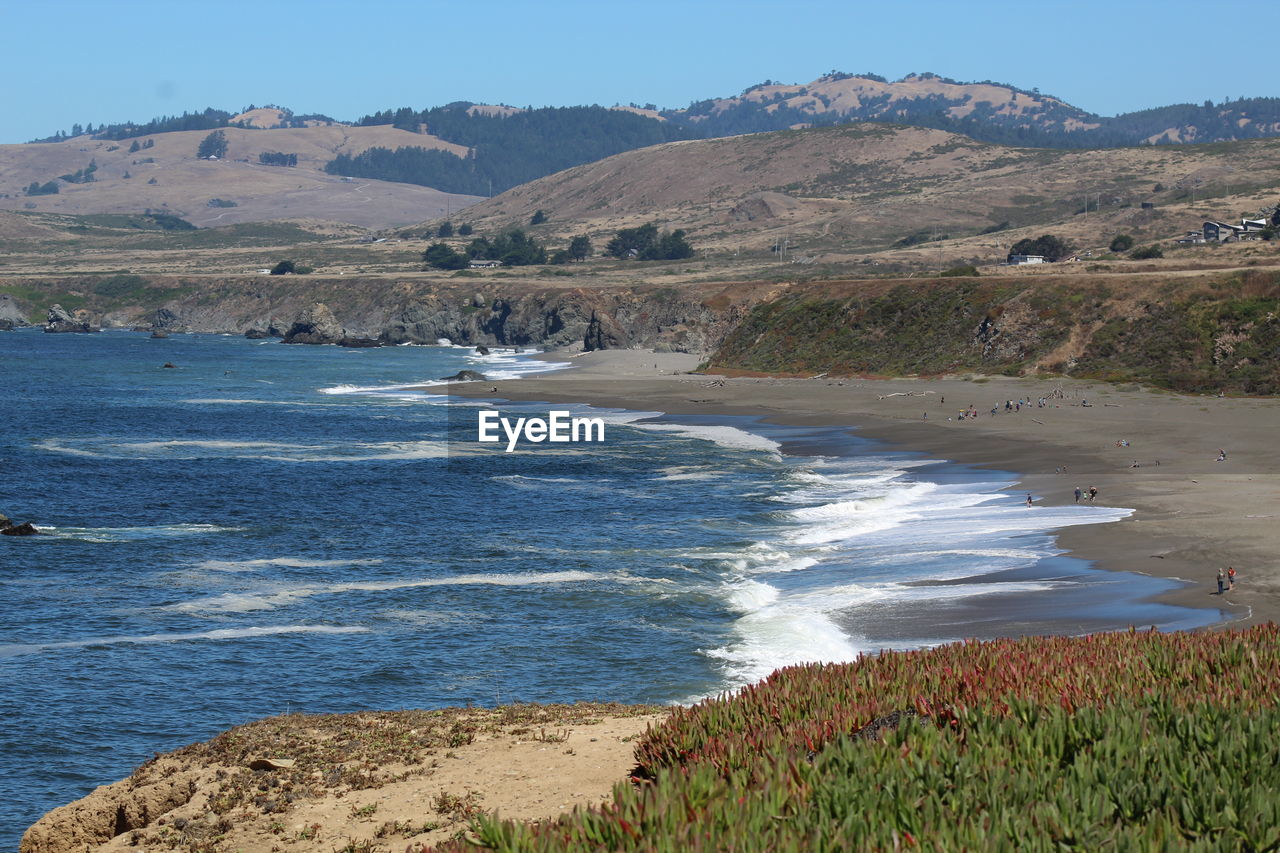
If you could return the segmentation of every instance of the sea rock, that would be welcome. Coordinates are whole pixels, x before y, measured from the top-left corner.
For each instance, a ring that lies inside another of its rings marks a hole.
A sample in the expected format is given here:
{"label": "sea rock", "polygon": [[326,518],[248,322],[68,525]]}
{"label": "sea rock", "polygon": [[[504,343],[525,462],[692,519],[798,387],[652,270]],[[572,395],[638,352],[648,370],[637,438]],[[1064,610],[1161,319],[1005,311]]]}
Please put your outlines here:
{"label": "sea rock", "polygon": [[12,331],[15,327],[15,323],[11,320],[7,318],[0,318],[0,331]]}
{"label": "sea rock", "polygon": [[284,343],[321,344],[336,344],[346,337],[344,329],[338,322],[327,305],[318,302],[312,304],[302,311],[284,336]]}
{"label": "sea rock", "polygon": [[0,513],[0,529],[3,529],[13,525],[11,519],[2,513]]}
{"label": "sea rock", "polygon": [[478,344],[476,348],[476,355],[486,356],[490,354],[489,348],[482,344]]}
{"label": "sea rock", "polygon": [[252,340],[257,340],[266,339],[271,337],[270,333],[267,331],[255,328],[251,328],[244,333],[245,338]]}
{"label": "sea rock", "polygon": [[152,325],[152,330],[163,330],[173,332],[184,332],[188,330],[179,316],[170,309],[163,307],[156,310],[154,314]]}
{"label": "sea rock", "polygon": [[162,330],[157,329],[153,331],[150,336],[153,339],[166,339],[170,336],[168,333]]}
{"label": "sea rock", "polygon": [[162,365],[162,368],[167,369],[176,369],[176,365],[171,362],[167,362]]}
{"label": "sea rock", "polygon": [[593,311],[584,337],[583,345],[584,351],[591,351],[609,349],[622,349],[630,347],[630,341],[626,332],[613,317]]}
{"label": "sea rock", "polygon": [[[0,328],[7,328],[11,329],[28,325],[27,320],[27,313],[11,294],[0,294]],[[9,325],[5,326],[6,321]]]}
{"label": "sea rock", "polygon": [[0,535],[13,536],[29,536],[39,534],[39,530],[29,522],[1,527],[0,528]]}
{"label": "sea rock", "polygon": [[374,348],[384,346],[383,342],[377,339],[362,337],[357,337],[345,336],[337,342],[339,346],[353,348]]}
{"label": "sea rock", "polygon": [[441,377],[441,381],[483,381],[487,378],[481,373],[468,369],[464,369],[453,375],[448,377]]}
{"label": "sea rock", "polygon": [[54,304],[48,309],[47,320],[44,331],[48,333],[89,333],[95,331],[88,321],[79,320],[68,312],[59,304]]}

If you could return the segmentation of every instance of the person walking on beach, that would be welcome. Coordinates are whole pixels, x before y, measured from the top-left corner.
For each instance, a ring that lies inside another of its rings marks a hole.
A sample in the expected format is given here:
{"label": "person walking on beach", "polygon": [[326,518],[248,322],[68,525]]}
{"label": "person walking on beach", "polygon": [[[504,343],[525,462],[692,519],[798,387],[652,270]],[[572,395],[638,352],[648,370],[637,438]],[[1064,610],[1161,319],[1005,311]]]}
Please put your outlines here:
{"label": "person walking on beach", "polygon": [[1236,572],[1234,568],[1229,566],[1227,571],[1228,587],[1229,590],[1233,590],[1235,580]]}
{"label": "person walking on beach", "polygon": [[1224,573],[1222,568],[1218,568],[1216,577],[1218,592],[1219,595],[1224,594]]}
{"label": "person walking on beach", "polygon": [[1032,494],[1028,493],[1025,500],[1028,507],[1033,507],[1033,501]]}
{"label": "person walking on beach", "polygon": [[1081,488],[1077,486],[1074,490],[1074,499],[1077,505],[1080,501],[1082,496],[1082,492]]}
{"label": "person walking on beach", "polygon": [[1098,488],[1091,486],[1088,490],[1088,498],[1091,503],[1094,502],[1098,493]]}

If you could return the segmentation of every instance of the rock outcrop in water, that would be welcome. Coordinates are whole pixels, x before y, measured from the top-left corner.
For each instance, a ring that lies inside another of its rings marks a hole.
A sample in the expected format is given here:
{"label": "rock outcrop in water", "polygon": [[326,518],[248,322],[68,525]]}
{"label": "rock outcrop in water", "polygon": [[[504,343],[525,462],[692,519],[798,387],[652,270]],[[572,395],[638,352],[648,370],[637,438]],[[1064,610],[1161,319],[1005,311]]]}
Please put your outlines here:
{"label": "rock outcrop in water", "polygon": [[89,321],[79,319],[68,312],[59,304],[54,304],[48,310],[46,323],[43,330],[48,333],[90,333],[96,331]]}
{"label": "rock outcrop in water", "polygon": [[38,529],[29,522],[24,522],[20,524],[15,523],[3,513],[0,513],[0,535],[15,536],[26,536],[35,535],[39,533]]}
{"label": "rock outcrop in water", "polygon": [[20,306],[15,298],[8,294],[0,294],[0,330],[11,330],[15,328],[28,325],[27,320],[27,314]]}
{"label": "rock outcrop in water", "polygon": [[284,336],[283,342],[287,344],[337,344],[347,337],[345,330],[337,321],[329,307],[325,303],[314,302],[300,313]]}
{"label": "rock outcrop in water", "polygon": [[441,381],[483,381],[487,378],[481,373],[468,369],[464,369],[451,376],[445,377],[441,377]]}

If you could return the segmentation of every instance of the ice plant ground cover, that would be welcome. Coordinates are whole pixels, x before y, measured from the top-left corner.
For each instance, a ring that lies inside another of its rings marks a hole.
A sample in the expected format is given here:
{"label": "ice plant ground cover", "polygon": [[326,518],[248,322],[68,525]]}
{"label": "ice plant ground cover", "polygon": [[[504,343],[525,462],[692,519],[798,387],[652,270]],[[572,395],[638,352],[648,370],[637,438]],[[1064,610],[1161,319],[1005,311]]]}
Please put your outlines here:
{"label": "ice plant ground cover", "polygon": [[557,822],[529,827],[482,816],[472,825],[476,838],[440,848],[460,851],[475,843],[502,850],[649,850],[992,849],[1111,849],[1274,850],[1280,846],[1280,710],[1274,702],[1280,683],[1280,629],[1272,624],[1239,631],[1168,634],[1137,632],[964,643],[913,652],[889,652],[848,664],[788,668],[739,693],[678,710],[639,744],[636,783],[617,786],[613,804],[578,810]]}

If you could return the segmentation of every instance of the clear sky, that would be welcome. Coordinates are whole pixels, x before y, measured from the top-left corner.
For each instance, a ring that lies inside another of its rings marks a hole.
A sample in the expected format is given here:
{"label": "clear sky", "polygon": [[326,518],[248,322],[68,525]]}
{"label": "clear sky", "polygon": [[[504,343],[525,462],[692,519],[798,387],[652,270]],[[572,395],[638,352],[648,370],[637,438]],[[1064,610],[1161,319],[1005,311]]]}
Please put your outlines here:
{"label": "clear sky", "polygon": [[891,79],[926,70],[963,81],[989,79],[1055,95],[1079,107],[1105,115],[1174,103],[1280,95],[1276,75],[1280,6],[1271,0],[1234,4],[1086,0],[1054,2],[792,0],[768,3],[755,0],[648,0],[644,2],[409,0],[122,0],[0,0],[0,28],[5,34],[0,143],[23,142],[83,123],[139,121],[209,106],[231,110],[270,103],[347,120],[384,108],[434,106],[458,100],[525,106],[636,103],[680,108],[703,98],[733,95],[762,80],[805,83],[831,70],[876,73]]}

